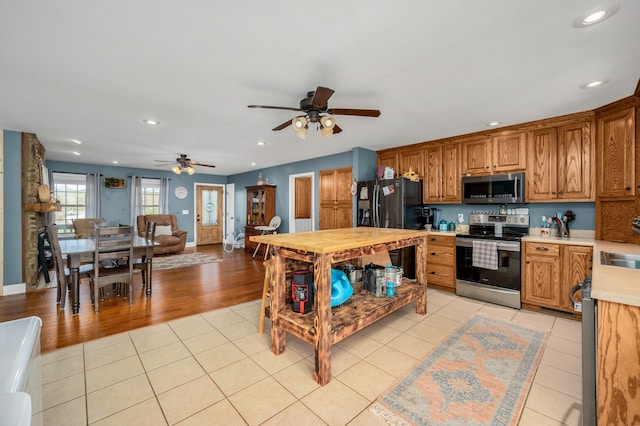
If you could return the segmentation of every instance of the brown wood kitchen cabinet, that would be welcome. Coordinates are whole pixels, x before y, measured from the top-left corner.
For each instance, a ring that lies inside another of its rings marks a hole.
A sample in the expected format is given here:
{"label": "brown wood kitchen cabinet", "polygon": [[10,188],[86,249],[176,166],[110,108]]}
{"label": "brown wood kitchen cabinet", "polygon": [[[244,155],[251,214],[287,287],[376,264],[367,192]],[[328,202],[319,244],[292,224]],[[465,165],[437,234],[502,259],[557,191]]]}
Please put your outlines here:
{"label": "brown wood kitchen cabinet", "polygon": [[455,249],[455,236],[451,235],[438,235],[431,232],[427,239],[427,251],[426,272],[427,286],[437,288],[449,291],[455,291],[456,283]]}
{"label": "brown wood kitchen cabinet", "polygon": [[349,167],[327,170],[323,170],[319,172],[319,194],[320,198],[319,207],[319,230],[353,227],[353,212],[351,188],[352,182],[352,168]]}
{"label": "brown wood kitchen cabinet", "polygon": [[423,182],[423,203],[461,203],[461,197],[460,150],[460,143],[448,143],[434,143],[426,144],[422,151],[424,158],[425,171]]}
{"label": "brown wood kitchen cabinet", "polygon": [[589,246],[584,246],[550,243],[524,242],[522,246],[522,280],[521,299],[524,307],[536,309],[546,308],[546,312],[552,310],[573,318],[578,317],[570,303],[569,296],[570,289],[576,284],[582,282],[586,276],[591,274],[593,248]]}
{"label": "brown wood kitchen cabinet", "polygon": [[[276,185],[257,185],[246,187],[246,194],[247,200],[246,214],[247,220],[245,228],[245,251],[253,253],[258,243],[250,242],[250,237],[254,235],[261,235],[260,231],[255,230],[256,226],[267,226],[271,220],[275,215],[276,200],[275,196],[276,190]],[[262,245],[259,251],[263,252]]]}
{"label": "brown wood kitchen cabinet", "polygon": [[418,149],[414,149],[416,150],[403,151],[398,154],[399,158],[399,170],[396,170],[396,174],[401,175],[411,170],[421,177],[425,176],[424,175],[423,155],[422,150]]}
{"label": "brown wood kitchen cabinet", "polygon": [[579,120],[574,120],[563,125],[533,130],[527,145],[526,200],[530,202],[539,201],[594,201],[593,180],[594,171],[593,167],[594,141],[592,137],[593,115],[589,113]]}
{"label": "brown wood kitchen cabinet", "polygon": [[467,140],[461,139],[463,167],[462,174],[479,175],[495,173],[503,173],[523,171],[526,166],[526,133],[519,131],[509,131],[480,136],[472,136]]}
{"label": "brown wood kitchen cabinet", "polygon": [[596,145],[596,239],[640,244],[640,235],[633,232],[630,220],[640,214],[640,163],[636,157],[640,151],[640,127],[638,127],[637,115],[640,110],[640,100],[635,97],[630,97],[602,108],[596,111],[597,134]]}
{"label": "brown wood kitchen cabinet", "polygon": [[637,347],[640,340],[640,307],[599,300],[598,304],[597,357],[597,381],[598,385],[597,402],[598,424],[607,425],[624,425],[637,424],[640,414],[640,394],[637,389],[640,381],[640,352]]}
{"label": "brown wood kitchen cabinet", "polygon": [[399,153],[399,149],[391,149],[377,152],[377,163],[378,167],[384,166],[393,168],[396,176],[400,173]]}

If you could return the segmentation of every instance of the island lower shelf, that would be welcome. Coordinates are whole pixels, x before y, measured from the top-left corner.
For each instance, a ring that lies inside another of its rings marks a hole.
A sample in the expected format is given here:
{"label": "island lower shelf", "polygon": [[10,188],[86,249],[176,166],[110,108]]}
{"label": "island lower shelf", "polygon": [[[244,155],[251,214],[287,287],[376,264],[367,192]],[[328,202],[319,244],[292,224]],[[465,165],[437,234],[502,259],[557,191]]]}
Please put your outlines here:
{"label": "island lower shelf", "polygon": [[[420,299],[420,296],[426,292],[426,287],[408,279],[403,279],[403,284],[396,288],[396,295],[392,297],[375,297],[368,291],[361,288],[354,289],[354,293],[348,301],[331,309],[331,345],[335,344],[359,330],[379,320],[385,316],[407,305],[412,301]],[[274,324],[288,332],[312,344],[314,343],[316,337],[315,318],[315,310],[304,314],[293,311],[291,304],[287,304],[284,310],[280,311],[272,320]],[[269,310],[266,316],[271,317]]]}

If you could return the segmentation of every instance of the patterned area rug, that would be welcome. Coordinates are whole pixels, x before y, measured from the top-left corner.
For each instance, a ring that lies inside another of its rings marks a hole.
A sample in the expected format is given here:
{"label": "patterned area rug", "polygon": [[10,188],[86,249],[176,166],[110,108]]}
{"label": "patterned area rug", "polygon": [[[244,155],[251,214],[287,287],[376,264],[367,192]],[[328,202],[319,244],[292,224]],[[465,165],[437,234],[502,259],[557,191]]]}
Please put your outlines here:
{"label": "patterned area rug", "polygon": [[429,355],[403,379],[394,385],[391,390],[379,397],[369,410],[392,425],[516,425],[523,409],[528,393],[547,341],[547,333],[528,329],[511,324],[480,316],[474,316]]}
{"label": "patterned area rug", "polygon": [[216,262],[222,262],[222,259],[201,253],[187,253],[189,254],[184,254],[168,256],[159,256],[153,258],[153,270],[163,270],[183,267]]}

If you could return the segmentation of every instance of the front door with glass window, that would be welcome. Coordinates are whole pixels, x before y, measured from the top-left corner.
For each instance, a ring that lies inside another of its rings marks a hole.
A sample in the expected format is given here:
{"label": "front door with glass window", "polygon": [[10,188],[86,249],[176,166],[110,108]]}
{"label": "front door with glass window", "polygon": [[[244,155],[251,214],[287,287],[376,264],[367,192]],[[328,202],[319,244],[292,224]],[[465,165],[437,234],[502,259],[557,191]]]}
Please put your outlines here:
{"label": "front door with glass window", "polygon": [[223,237],[223,197],[224,187],[220,186],[198,186],[196,193],[196,244],[199,245],[222,243]]}

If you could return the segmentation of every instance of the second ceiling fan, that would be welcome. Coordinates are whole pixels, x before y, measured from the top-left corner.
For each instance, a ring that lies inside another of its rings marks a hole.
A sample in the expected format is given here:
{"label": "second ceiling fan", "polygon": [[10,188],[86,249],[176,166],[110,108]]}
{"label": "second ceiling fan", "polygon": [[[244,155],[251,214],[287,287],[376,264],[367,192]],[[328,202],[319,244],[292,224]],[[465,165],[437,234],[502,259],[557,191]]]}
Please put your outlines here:
{"label": "second ceiling fan", "polygon": [[376,109],[332,108],[328,108],[328,101],[335,91],[326,87],[318,86],[315,91],[309,91],[306,98],[301,100],[299,108],[261,105],[249,105],[248,108],[261,108],[300,111],[305,113],[274,127],[272,131],[279,131],[291,125],[293,125],[297,135],[301,138],[305,139],[307,134],[309,123],[315,124],[320,130],[323,137],[327,137],[334,133],[338,133],[342,131],[340,127],[336,125],[335,120],[331,115],[345,115],[369,117],[378,117],[382,113]]}

